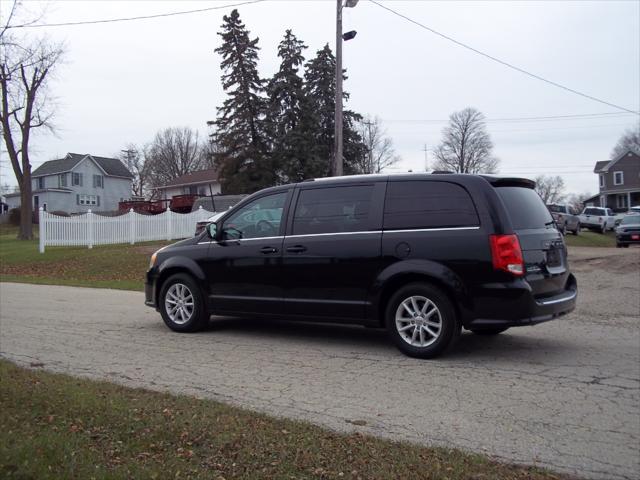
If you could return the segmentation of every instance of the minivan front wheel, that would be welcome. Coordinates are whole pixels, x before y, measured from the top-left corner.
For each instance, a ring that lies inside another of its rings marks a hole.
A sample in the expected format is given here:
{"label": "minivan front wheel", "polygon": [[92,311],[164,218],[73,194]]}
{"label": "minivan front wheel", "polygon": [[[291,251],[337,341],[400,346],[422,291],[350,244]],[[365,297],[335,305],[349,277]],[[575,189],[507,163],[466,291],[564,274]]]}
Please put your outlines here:
{"label": "minivan front wheel", "polygon": [[167,279],[164,283],[161,290],[159,300],[159,305],[162,317],[165,323],[170,329],[180,332],[190,332],[198,330],[204,327],[208,321],[209,316],[204,303],[202,293],[192,277],[186,274],[176,274]]}
{"label": "minivan front wheel", "polygon": [[398,290],[390,299],[386,311],[386,324],[389,334],[398,348],[404,353],[410,356],[420,358],[432,358],[439,355],[459,336],[461,327],[456,316],[455,310],[447,296],[436,287],[426,283],[413,283],[405,286]]}

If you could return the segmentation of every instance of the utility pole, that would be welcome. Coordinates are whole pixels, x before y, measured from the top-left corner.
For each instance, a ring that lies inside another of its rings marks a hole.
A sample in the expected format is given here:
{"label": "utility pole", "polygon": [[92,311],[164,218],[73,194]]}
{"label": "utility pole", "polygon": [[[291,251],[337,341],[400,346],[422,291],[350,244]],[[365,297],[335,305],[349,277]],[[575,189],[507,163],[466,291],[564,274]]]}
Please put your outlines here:
{"label": "utility pole", "polygon": [[337,0],[336,27],[336,67],[335,80],[336,84],[335,95],[335,116],[334,155],[333,176],[343,176],[343,102],[342,86],[343,82],[342,67],[342,0]]}
{"label": "utility pole", "polygon": [[379,173],[374,165],[373,156],[372,133],[371,129],[373,122],[366,120],[360,122],[367,127],[367,133],[368,137],[365,139],[366,145],[368,151],[367,172],[365,173]]}
{"label": "utility pole", "polygon": [[424,165],[425,171],[428,171],[428,152],[427,145],[425,142],[423,149],[425,157],[425,163]]}
{"label": "utility pole", "polygon": [[[127,167],[129,171],[135,174],[135,170],[133,162],[136,152],[134,149],[129,148],[127,149],[122,149],[121,151],[126,157]],[[138,188],[135,187],[135,180],[132,184],[132,195],[142,196],[142,185],[138,185]]]}
{"label": "utility pole", "polygon": [[[343,0],[337,0],[336,21],[336,60],[335,81],[336,85],[335,92],[335,115],[334,152],[334,156],[332,168],[332,176],[343,176],[343,98],[342,49],[342,41],[352,39],[356,36],[356,31],[349,31],[343,35],[342,30],[342,20]],[[354,8],[359,0],[345,0],[344,7]]]}

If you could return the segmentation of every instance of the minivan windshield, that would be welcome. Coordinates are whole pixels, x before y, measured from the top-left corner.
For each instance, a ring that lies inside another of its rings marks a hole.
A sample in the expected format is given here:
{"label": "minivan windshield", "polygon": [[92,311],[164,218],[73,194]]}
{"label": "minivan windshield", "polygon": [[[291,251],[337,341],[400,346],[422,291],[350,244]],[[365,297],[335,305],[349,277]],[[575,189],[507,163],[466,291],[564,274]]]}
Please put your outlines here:
{"label": "minivan windshield", "polygon": [[505,186],[495,188],[501,198],[506,209],[509,215],[514,229],[519,230],[543,228],[552,225],[553,220],[546,206],[538,194],[533,189],[522,187]]}

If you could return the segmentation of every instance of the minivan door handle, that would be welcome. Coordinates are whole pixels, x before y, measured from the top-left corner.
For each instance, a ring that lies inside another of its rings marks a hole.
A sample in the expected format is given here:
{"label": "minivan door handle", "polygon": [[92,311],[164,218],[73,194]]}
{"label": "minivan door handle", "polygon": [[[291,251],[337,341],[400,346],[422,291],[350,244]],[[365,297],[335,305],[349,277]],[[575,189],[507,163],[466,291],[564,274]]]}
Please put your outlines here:
{"label": "minivan door handle", "polygon": [[307,249],[307,247],[300,245],[294,245],[296,246],[287,247],[286,250],[287,252],[292,253],[302,253],[306,251]]}
{"label": "minivan door handle", "polygon": [[274,247],[266,246],[265,246],[260,249],[260,251],[261,253],[266,254],[277,253],[278,251],[278,249]]}

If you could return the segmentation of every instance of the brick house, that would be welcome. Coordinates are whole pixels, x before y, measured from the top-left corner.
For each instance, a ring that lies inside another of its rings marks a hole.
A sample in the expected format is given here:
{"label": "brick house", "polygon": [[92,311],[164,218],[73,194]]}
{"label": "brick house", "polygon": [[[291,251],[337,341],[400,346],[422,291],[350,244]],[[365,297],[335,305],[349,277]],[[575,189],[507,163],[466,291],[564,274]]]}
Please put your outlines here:
{"label": "brick house", "polygon": [[599,175],[599,194],[589,199],[593,204],[613,209],[615,211],[626,211],[629,207],[640,205],[640,155],[630,150],[611,160],[597,162],[593,172]]}

